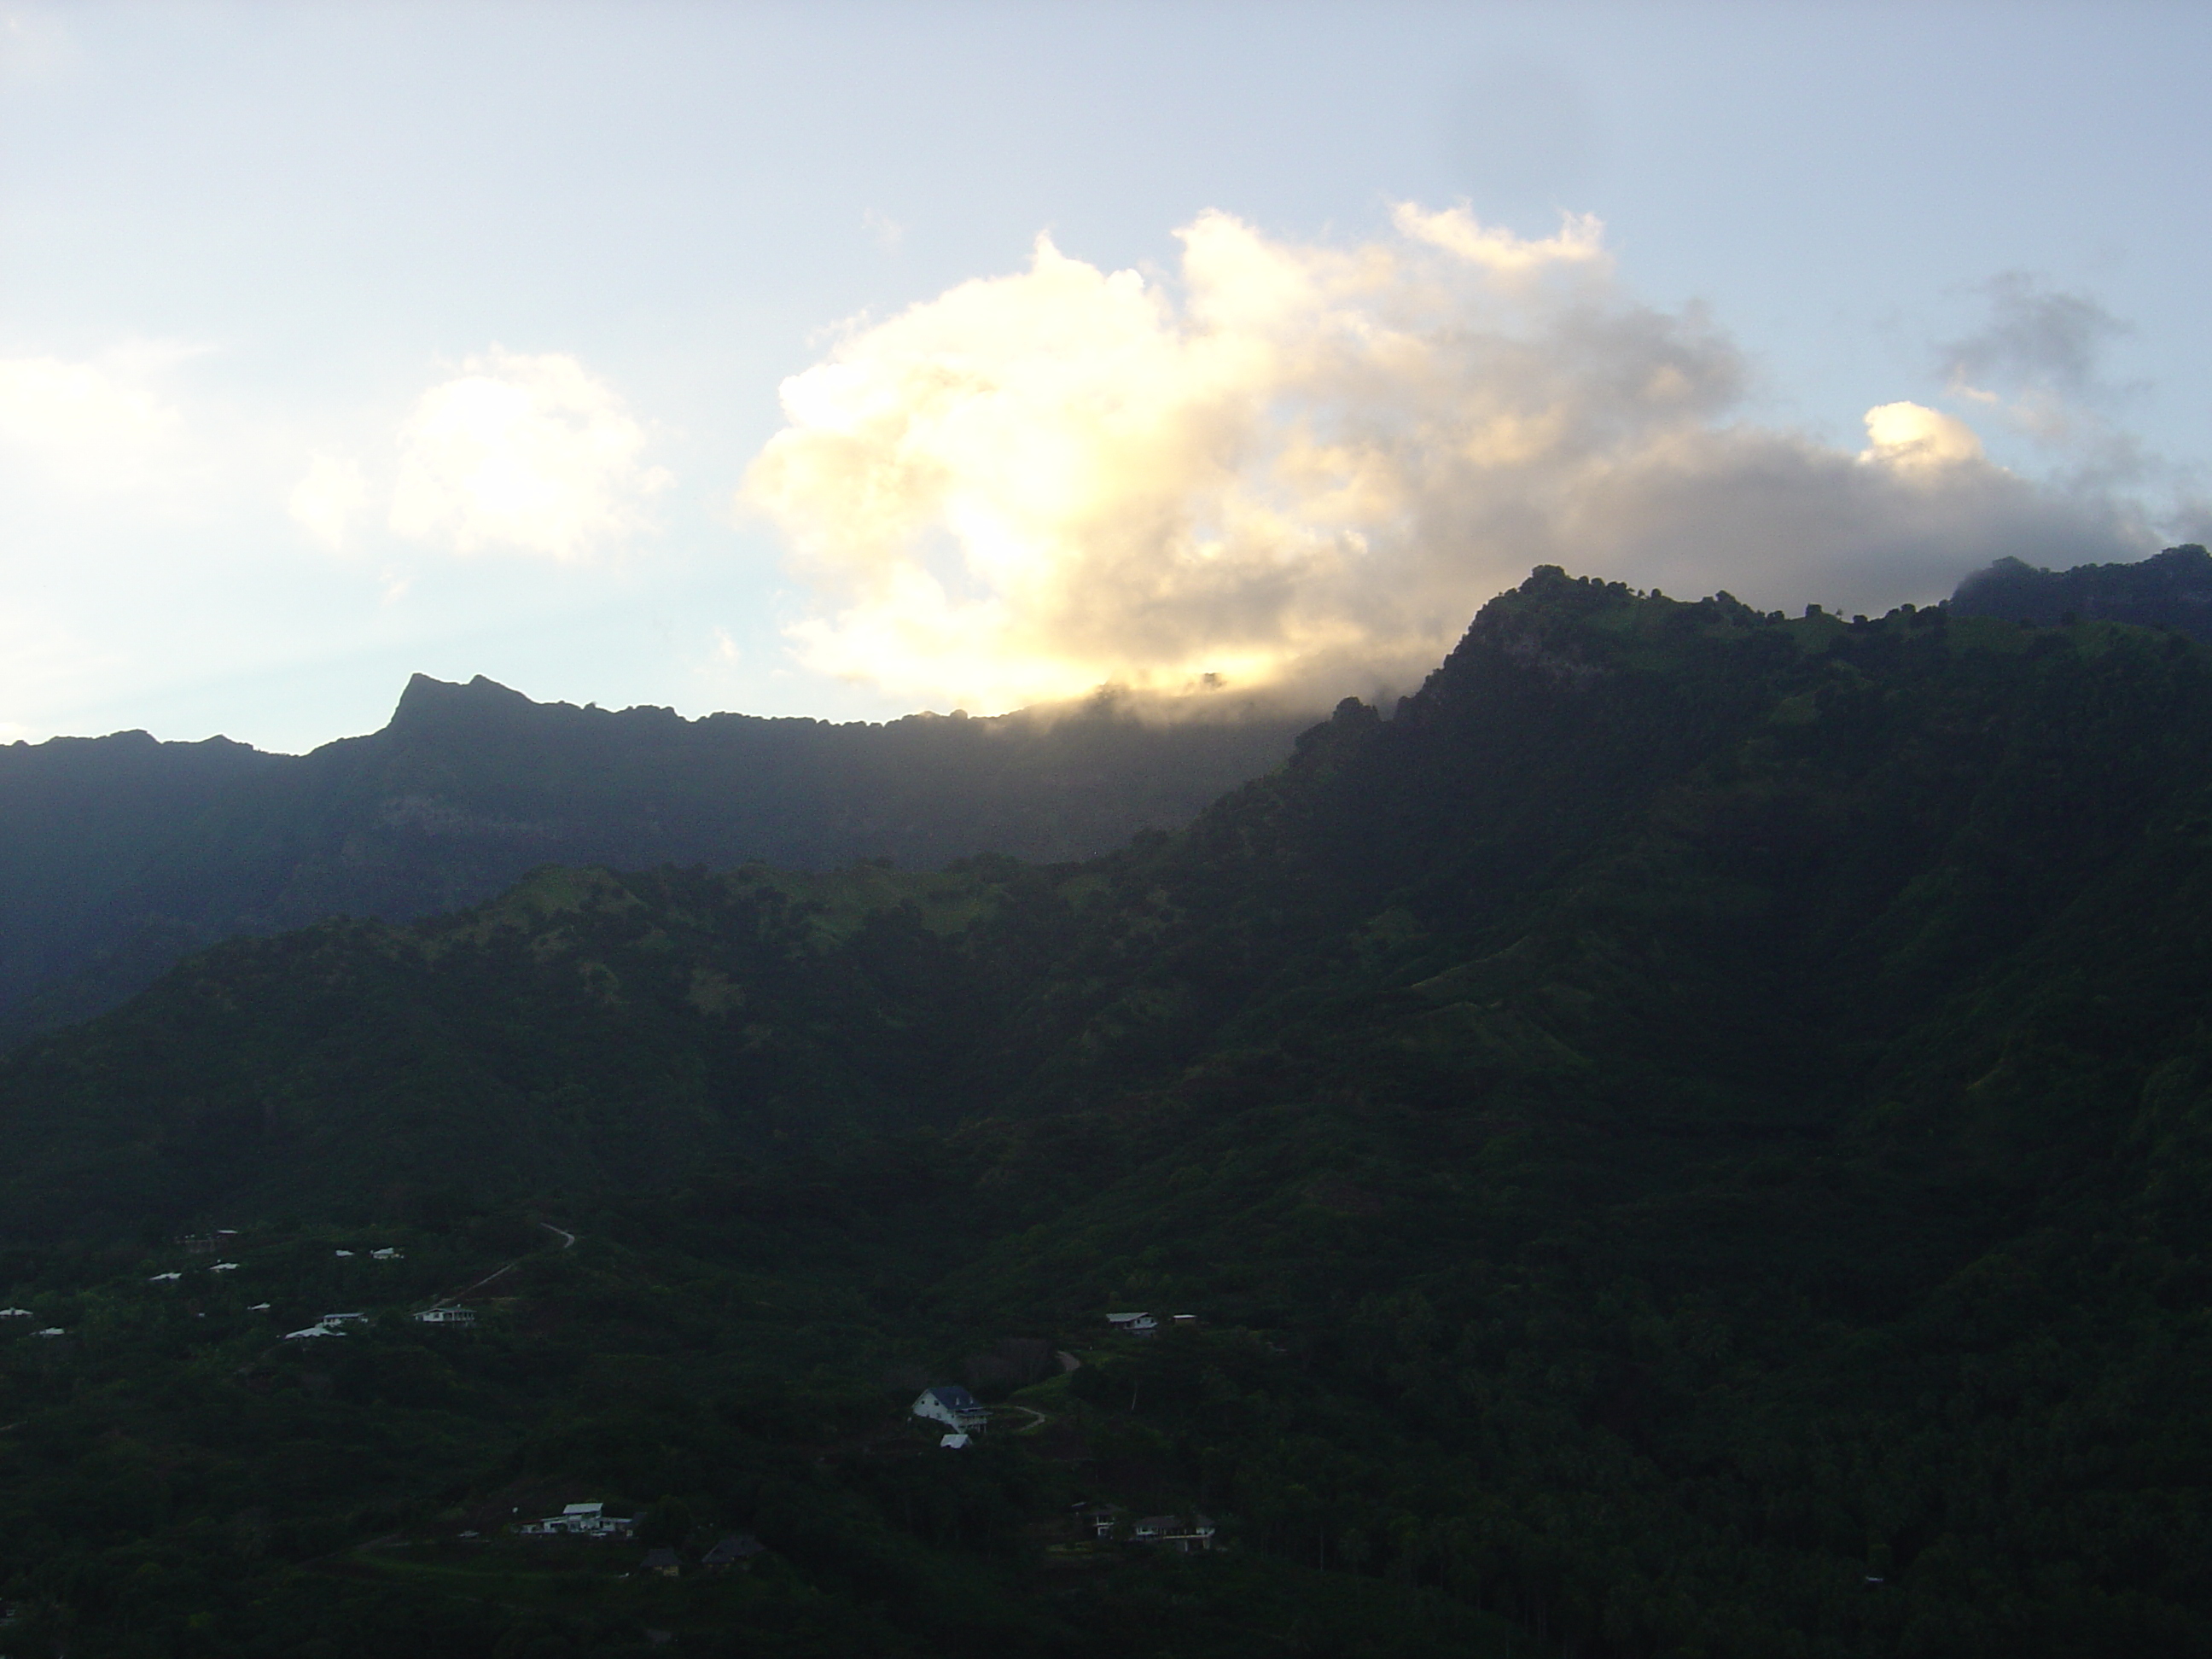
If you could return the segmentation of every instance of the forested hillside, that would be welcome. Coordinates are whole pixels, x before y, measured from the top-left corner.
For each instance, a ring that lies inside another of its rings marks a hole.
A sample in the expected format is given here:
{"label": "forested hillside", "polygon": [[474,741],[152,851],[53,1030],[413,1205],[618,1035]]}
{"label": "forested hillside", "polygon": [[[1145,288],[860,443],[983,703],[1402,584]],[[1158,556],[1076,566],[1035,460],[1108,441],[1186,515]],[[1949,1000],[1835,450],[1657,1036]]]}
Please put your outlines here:
{"label": "forested hillside", "polygon": [[[1449,660],[1389,718],[1353,702],[1188,826],[1082,863],[972,860],[937,873],[542,870],[489,905],[409,925],[342,921],[204,952],[121,1010],[0,1060],[7,1296],[30,1316],[0,1330],[0,1493],[21,1619],[82,1652],[616,1652],[667,1633],[678,1652],[2178,1656],[2212,1643],[2212,659],[2185,638],[2097,620],[2047,628],[1924,610],[1854,623],[1660,599],[1545,569],[1486,608]],[[683,1566],[672,1583],[635,1582],[637,1549],[529,1547],[501,1518],[579,1498],[630,1502]],[[1185,1558],[1079,1535],[1073,1504],[1213,1516],[1224,1551]],[[902,1413],[921,1383],[959,1379],[1000,1407],[975,1448],[943,1451]],[[491,1271],[478,1329],[433,1338],[404,1313]],[[307,1345],[276,1338],[345,1297],[384,1322]],[[745,1575],[705,1575],[707,1545],[741,1528],[767,1547]],[[1147,1340],[1109,1334],[1109,1310],[1197,1316]],[[237,1227],[226,1278],[169,1240]]]}
{"label": "forested hillside", "polygon": [[1963,580],[1950,604],[1959,616],[1987,616],[2054,626],[2071,617],[2111,620],[2182,632],[2199,640],[2212,639],[2212,554],[2201,545],[2191,544],[2167,549],[2155,556],[2130,563],[2078,566],[2061,572],[2040,568],[2013,558],[2002,559]]}
{"label": "forested hillside", "polygon": [[1097,854],[1145,828],[1179,826],[1223,790],[1277,763],[1304,717],[1245,708],[1166,725],[1141,719],[1115,698],[985,720],[921,715],[879,725],[718,714],[688,721],[665,708],[600,709],[539,704],[484,679],[459,686],[416,676],[384,730],[289,757],[224,741],[160,744],[143,732],[0,747],[0,1039],[93,1015],[143,988],[185,952],[237,934],[265,933],[341,915],[403,920],[488,899],[537,864],[771,863],[816,869],[872,857],[922,869],[987,851],[1047,860]]}

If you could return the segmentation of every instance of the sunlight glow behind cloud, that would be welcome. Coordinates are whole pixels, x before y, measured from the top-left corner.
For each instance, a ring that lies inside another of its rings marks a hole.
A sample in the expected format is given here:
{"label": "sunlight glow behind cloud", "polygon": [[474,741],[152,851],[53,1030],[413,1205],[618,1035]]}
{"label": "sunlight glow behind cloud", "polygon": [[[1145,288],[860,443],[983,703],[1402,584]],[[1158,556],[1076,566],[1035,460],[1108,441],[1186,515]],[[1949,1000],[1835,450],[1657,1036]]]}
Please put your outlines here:
{"label": "sunlight glow behind cloud", "polygon": [[368,486],[357,462],[319,453],[312,458],[308,469],[290,494],[287,502],[292,518],[318,540],[333,550],[343,550],[353,520],[368,504]]}
{"label": "sunlight glow behind cloud", "polygon": [[1864,419],[1871,446],[1861,454],[1863,460],[1908,471],[1929,470],[1984,460],[1984,448],[1978,437],[1966,422],[1941,411],[1915,403],[1901,401],[1869,409]]}
{"label": "sunlight glow behind cloud", "polygon": [[[0,360],[0,444],[18,454],[38,458],[45,483],[80,489],[111,489],[135,485],[180,432],[180,416],[145,383],[146,352],[121,354],[131,362],[72,362],[46,356]],[[166,362],[175,353],[152,354]]]}
{"label": "sunlight glow behind cloud", "polygon": [[483,356],[465,360],[460,374],[425,392],[398,434],[399,458],[389,522],[395,534],[461,554],[500,550],[582,562],[647,528],[644,500],[673,482],[671,473],[641,462],[649,435],[617,393],[565,354],[518,355],[495,347]]}
{"label": "sunlight glow behind cloud", "polygon": [[1104,682],[1170,694],[1211,684],[1319,696],[1417,680],[1486,599],[1542,562],[1694,593],[1726,586],[1757,603],[1884,604],[1936,596],[1999,552],[2069,562],[2140,554],[2142,532],[2110,502],[2057,496],[1990,463],[1964,422],[1914,404],[1887,404],[1867,416],[1871,447],[1856,453],[1735,417],[1748,375],[1737,349],[1695,313],[1658,312],[1622,291],[1595,218],[1569,216],[1556,236],[1523,240],[1471,216],[1405,205],[1395,214],[1395,238],[1348,247],[1285,243],[1218,212],[1188,224],[1174,281],[1097,270],[1040,238],[1026,272],[969,282],[848,338],[781,390],[785,425],[753,461],[739,501],[781,526],[820,609],[789,631],[806,665],[900,692],[994,709],[1078,695]]}

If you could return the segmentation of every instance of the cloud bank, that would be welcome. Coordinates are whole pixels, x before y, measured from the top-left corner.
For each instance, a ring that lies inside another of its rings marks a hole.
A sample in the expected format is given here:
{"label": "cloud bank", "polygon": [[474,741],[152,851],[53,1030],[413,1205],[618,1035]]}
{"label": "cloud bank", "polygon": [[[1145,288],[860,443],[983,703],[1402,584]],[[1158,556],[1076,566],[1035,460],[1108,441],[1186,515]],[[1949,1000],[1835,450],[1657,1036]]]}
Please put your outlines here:
{"label": "cloud bank", "polygon": [[2146,532],[2110,501],[2045,489],[1990,463],[1966,422],[1902,401],[1868,411],[1866,447],[1844,450],[1743,417],[1747,364],[1700,313],[1654,310],[1624,290],[1595,219],[1568,217],[1556,236],[1525,240],[1455,211],[1400,208],[1389,239],[1349,247],[1283,242],[1218,212],[1185,226],[1172,277],[1099,270],[1040,239],[1027,271],[965,284],[848,337],[781,390],[785,425],[752,462],[738,499],[780,526],[820,609],[791,632],[806,665],[902,694],[990,710],[1079,695],[1105,682],[1170,694],[1212,685],[1316,696],[1416,681],[1486,599],[1545,562],[1687,594],[1726,587],[1754,604],[1873,608],[1946,593],[1959,576],[2003,552],[2045,563],[2139,556]]}

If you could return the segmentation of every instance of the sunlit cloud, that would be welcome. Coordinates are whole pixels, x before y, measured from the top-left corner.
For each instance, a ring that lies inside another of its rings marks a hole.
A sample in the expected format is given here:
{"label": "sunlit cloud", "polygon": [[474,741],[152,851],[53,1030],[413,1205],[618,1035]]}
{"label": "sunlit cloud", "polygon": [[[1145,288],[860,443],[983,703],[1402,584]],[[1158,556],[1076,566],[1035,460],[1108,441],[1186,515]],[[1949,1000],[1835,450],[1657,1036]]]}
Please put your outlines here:
{"label": "sunlit cloud", "polygon": [[142,485],[171,451],[182,432],[182,417],[152,385],[153,376],[178,356],[174,351],[123,350],[100,361],[69,361],[47,356],[0,359],[0,448],[15,459],[36,463],[43,486],[83,489],[133,489]]}
{"label": "sunlit cloud", "polygon": [[1985,455],[1980,439],[1966,422],[1946,413],[1913,402],[1901,401],[1869,409],[1863,418],[1870,446],[1861,453],[1861,460],[1909,471],[1930,471],[1983,460]]}
{"label": "sunlit cloud", "polygon": [[1934,597],[1999,552],[2063,559],[2125,557],[2144,550],[2142,529],[2107,501],[2054,495],[1990,463],[1965,421],[1916,404],[1870,410],[1865,450],[1843,449],[1741,418],[1748,370],[1735,346],[1698,313],[1653,309],[1624,290],[1595,219],[1569,216],[1554,236],[1524,239],[1453,210],[1400,208],[1390,238],[1349,246],[1287,243],[1217,212],[1187,225],[1172,279],[1101,270],[1040,240],[1026,271],[970,282],[849,336],[781,390],[785,426],[752,461],[739,501],[780,526],[817,605],[790,635],[807,667],[975,709],[1078,695],[1103,682],[1170,693],[1208,684],[1318,696],[1417,680],[1486,599],[1543,562],[1686,592],[1724,587],[1767,606],[1820,600],[1863,607]]}
{"label": "sunlit cloud", "polygon": [[1612,268],[1603,244],[1603,223],[1594,215],[1565,215],[1559,233],[1550,238],[1525,239],[1501,228],[1482,226],[1466,209],[1427,212],[1413,204],[1400,204],[1393,213],[1393,225],[1407,238],[1430,244],[1494,273],[1533,273],[1578,264]]}
{"label": "sunlit cloud", "polygon": [[464,555],[493,549],[574,562],[586,561],[648,529],[646,500],[673,482],[670,472],[643,461],[650,434],[616,392],[568,356],[512,354],[497,348],[464,362],[459,374],[425,392],[398,434],[398,464],[389,520],[394,534]]}
{"label": "sunlit cloud", "polygon": [[319,453],[313,456],[307,471],[290,493],[287,503],[292,518],[315,539],[335,551],[345,546],[353,521],[368,505],[368,487],[357,461]]}

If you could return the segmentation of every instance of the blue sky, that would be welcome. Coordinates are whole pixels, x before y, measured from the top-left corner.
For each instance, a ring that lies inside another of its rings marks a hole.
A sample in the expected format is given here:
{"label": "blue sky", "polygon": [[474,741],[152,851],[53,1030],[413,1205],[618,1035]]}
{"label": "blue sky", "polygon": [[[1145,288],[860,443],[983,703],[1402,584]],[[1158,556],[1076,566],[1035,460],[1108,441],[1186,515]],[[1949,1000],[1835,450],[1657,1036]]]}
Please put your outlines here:
{"label": "blue sky", "polygon": [[1399,683],[1538,556],[1678,591],[1724,585],[1764,605],[1929,599],[1998,546],[2044,560],[2128,556],[2202,531],[2212,417],[2200,108],[2212,23],[2190,6],[438,5],[0,6],[0,737],[145,729],[295,750],[380,724],[409,672],[492,676],[539,698],[879,719],[923,706],[997,707],[1111,678],[1175,693],[1205,678],[1321,696]]}

